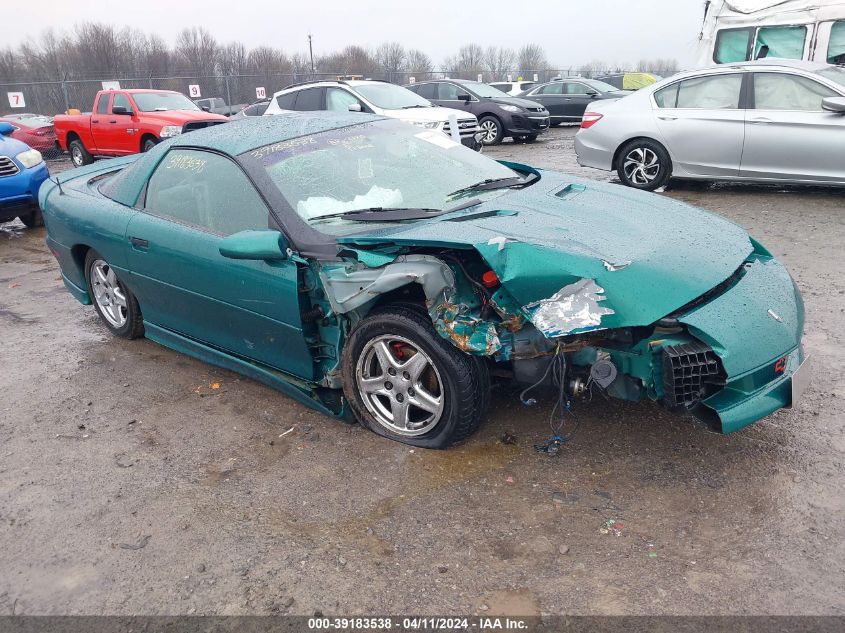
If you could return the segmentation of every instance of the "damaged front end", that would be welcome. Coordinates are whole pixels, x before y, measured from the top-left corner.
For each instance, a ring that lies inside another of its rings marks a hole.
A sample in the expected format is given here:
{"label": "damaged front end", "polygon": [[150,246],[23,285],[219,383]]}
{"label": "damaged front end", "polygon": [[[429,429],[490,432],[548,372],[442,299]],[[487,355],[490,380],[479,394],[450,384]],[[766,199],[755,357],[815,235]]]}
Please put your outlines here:
{"label": "damaged front end", "polygon": [[[404,301],[425,307],[438,334],[464,352],[489,360],[493,374],[526,385],[544,385],[563,388],[570,397],[589,396],[597,390],[608,396],[630,401],[655,400],[674,412],[691,413],[719,432],[731,432],[792,403],[792,377],[804,361],[800,343],[804,307],[787,271],[755,242],[741,267],[708,292],[658,315],[633,304],[630,293],[618,292],[619,300],[605,288],[643,285],[636,262],[612,262],[605,257],[571,266],[575,275],[550,266],[547,251],[511,240],[490,240],[470,248],[433,244],[410,246],[398,244],[348,244],[338,260],[312,263],[326,305],[323,323],[337,317],[342,324],[337,340],[382,302]],[[325,386],[338,387],[340,379],[337,363],[324,368]],[[564,359],[562,376],[548,369],[560,354]],[[767,315],[774,299],[779,322]]]}

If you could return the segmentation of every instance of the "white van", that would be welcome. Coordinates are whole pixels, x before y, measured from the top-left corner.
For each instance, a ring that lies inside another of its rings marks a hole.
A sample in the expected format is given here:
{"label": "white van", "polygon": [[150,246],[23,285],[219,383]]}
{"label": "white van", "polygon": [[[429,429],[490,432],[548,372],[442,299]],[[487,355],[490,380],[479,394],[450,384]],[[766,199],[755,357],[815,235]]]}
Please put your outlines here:
{"label": "white van", "polygon": [[845,65],[845,0],[712,0],[705,3],[705,14],[697,56],[698,66],[705,66],[714,63],[732,63],[766,57],[786,59],[799,59]]}

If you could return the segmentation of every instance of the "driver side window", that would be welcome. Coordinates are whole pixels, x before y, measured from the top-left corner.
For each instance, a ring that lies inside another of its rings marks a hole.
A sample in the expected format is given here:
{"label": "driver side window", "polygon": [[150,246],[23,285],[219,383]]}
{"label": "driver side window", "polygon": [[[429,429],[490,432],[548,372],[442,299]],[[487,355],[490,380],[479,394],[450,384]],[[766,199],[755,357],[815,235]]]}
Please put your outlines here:
{"label": "driver side window", "polygon": [[439,100],[443,100],[458,101],[460,96],[470,96],[467,92],[454,84],[448,83],[441,83],[439,86]]}
{"label": "driver side window", "polygon": [[220,155],[204,151],[175,149],[169,152],[156,169],[148,184],[145,206],[147,212],[198,228],[211,233],[227,236],[244,230],[269,228],[269,213],[265,204],[247,177],[234,162]]}

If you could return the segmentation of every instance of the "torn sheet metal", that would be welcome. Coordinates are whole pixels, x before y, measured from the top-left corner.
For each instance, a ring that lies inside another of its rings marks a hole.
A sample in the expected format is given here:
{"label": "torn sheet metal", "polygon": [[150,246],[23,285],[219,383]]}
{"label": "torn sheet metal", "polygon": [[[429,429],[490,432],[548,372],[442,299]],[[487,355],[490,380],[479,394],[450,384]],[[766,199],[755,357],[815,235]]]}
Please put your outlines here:
{"label": "torn sheet metal", "polygon": [[383,294],[411,283],[420,284],[426,297],[431,305],[448,299],[455,285],[454,273],[445,263],[434,257],[422,255],[408,255],[395,258],[395,262],[380,268],[352,267],[345,265],[324,265],[320,271],[320,277],[333,311],[342,314],[359,308]]}
{"label": "torn sheet metal", "polygon": [[566,286],[549,298],[524,306],[523,311],[536,328],[549,338],[557,337],[576,332],[597,329],[601,327],[602,316],[614,314],[614,310],[600,305],[600,302],[605,301],[604,290],[591,279],[584,279]]}
{"label": "torn sheet metal", "polygon": [[484,321],[470,312],[466,305],[445,302],[431,307],[430,314],[436,330],[443,338],[451,341],[464,352],[476,355],[491,356],[499,352],[503,347],[495,324],[491,321]]}
{"label": "torn sheet metal", "polygon": [[610,272],[615,272],[623,269],[628,267],[631,263],[630,261],[626,261],[617,263],[613,263],[605,259],[602,259],[602,263],[606,269]]}

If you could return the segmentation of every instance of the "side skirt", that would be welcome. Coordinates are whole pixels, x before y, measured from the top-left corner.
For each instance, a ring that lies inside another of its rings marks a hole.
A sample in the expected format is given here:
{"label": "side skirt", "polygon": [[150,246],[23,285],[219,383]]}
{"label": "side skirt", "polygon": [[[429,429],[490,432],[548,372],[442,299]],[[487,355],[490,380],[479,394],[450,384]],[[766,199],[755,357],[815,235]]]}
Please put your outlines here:
{"label": "side skirt", "polygon": [[316,392],[316,386],[263,365],[236,357],[145,321],[144,320],[145,337],[164,346],[202,361],[240,374],[260,382],[288,396],[297,401],[330,417],[351,420],[351,414],[345,400],[339,412],[333,411],[322,402]]}

